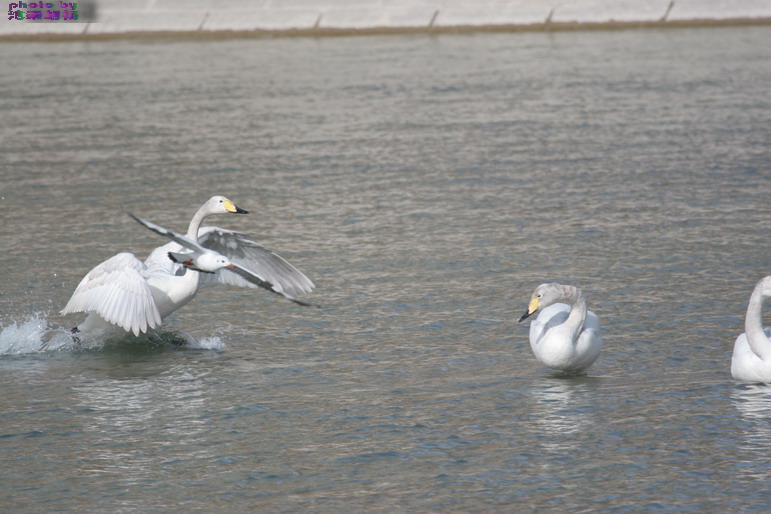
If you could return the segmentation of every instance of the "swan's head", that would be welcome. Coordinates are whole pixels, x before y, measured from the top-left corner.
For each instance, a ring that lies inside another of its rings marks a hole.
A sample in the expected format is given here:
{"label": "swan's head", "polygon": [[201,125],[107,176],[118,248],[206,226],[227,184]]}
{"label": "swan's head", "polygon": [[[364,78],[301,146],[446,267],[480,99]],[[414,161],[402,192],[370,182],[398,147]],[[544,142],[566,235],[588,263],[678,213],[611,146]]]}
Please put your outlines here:
{"label": "swan's head", "polygon": [[204,205],[204,209],[207,215],[210,214],[226,214],[230,213],[237,214],[247,214],[249,212],[236,206],[232,201],[225,197],[220,195],[211,197]]}
{"label": "swan's head", "polygon": [[552,283],[538,285],[532,294],[527,311],[518,319],[519,323],[539,310],[541,310],[553,304],[567,300],[573,300],[573,297],[581,297],[581,291],[575,287]]}

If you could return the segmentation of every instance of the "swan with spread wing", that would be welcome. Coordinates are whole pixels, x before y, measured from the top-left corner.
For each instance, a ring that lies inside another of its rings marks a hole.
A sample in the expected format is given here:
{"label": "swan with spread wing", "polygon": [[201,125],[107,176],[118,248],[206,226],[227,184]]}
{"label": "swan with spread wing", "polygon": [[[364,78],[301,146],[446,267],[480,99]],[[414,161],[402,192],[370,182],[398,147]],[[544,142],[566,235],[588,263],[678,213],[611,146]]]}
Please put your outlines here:
{"label": "swan with spread wing", "polygon": [[[131,253],[120,253],[96,266],[83,278],[61,313],[87,312],[86,320],[72,331],[99,337],[117,327],[136,335],[158,327],[166,317],[189,302],[196,294],[200,280],[204,276],[225,284],[251,288],[265,287],[253,279],[222,269],[213,274],[200,273],[170,259],[169,254],[189,253],[189,249],[174,240],[155,249],[143,262]],[[192,217],[185,237],[224,257],[280,290],[280,294],[293,298],[310,292],[315,286],[311,280],[281,257],[253,241],[246,234],[212,226],[200,227],[206,217],[216,214],[244,214],[248,213],[223,196],[213,196]]]}

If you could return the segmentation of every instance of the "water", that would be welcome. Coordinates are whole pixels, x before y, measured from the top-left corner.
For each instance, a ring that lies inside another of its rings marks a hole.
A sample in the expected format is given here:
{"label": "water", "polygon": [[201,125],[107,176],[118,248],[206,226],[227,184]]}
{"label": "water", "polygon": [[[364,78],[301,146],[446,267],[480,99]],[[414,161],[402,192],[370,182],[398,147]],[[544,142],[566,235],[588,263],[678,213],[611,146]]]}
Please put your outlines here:
{"label": "water", "polygon": [[[0,500],[5,511],[486,511],[767,511],[771,458],[771,389],[736,384],[729,375],[730,356],[755,281],[771,272],[771,87],[769,28],[754,28],[167,42],[136,41],[4,44],[0,80],[0,270],[0,386],[4,397],[0,420]],[[319,286],[310,298],[323,309],[304,309],[265,292],[210,286],[170,318],[162,334],[92,345],[74,345],[66,331],[83,318],[57,314],[87,270],[121,250],[143,257],[162,240],[127,217],[127,210],[165,226],[183,229],[198,206],[213,194],[226,194],[251,215],[216,217],[211,223],[246,232],[305,271]],[[539,364],[530,353],[526,323],[517,324],[534,286],[548,280],[580,285],[603,326],[605,349],[586,377],[561,378]]]}

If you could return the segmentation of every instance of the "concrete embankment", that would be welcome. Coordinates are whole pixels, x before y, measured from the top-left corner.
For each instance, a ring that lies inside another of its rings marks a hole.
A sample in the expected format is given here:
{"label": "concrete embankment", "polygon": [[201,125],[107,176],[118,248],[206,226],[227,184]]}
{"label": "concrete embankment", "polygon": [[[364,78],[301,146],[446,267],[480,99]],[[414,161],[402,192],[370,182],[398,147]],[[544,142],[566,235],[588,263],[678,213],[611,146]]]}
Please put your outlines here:
{"label": "concrete embankment", "polygon": [[204,37],[305,35],[309,36],[352,33],[431,32],[470,30],[553,30],[701,25],[771,24],[771,0],[408,0],[97,0],[85,0],[75,4],[79,20],[29,21],[29,11],[42,11],[44,17],[56,17],[48,12],[65,9],[68,2],[49,0],[29,2],[14,0],[9,5],[9,14],[0,25],[0,39],[96,38],[161,36]]}

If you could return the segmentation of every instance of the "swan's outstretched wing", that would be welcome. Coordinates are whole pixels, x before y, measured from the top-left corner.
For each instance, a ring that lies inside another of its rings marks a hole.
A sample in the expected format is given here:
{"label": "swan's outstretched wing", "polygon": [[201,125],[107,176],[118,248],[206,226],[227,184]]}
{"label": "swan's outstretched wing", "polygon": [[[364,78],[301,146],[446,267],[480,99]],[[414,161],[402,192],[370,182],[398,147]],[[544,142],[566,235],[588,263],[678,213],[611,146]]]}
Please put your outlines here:
{"label": "swan's outstretched wing", "polygon": [[[198,242],[204,247],[215,251],[223,255],[236,264],[274,286],[275,290],[294,301],[298,297],[311,291],[315,286],[309,278],[277,254],[267,249],[250,239],[245,234],[210,226],[200,229]],[[201,277],[202,281],[214,279],[222,283],[242,287],[261,287],[256,282],[248,280],[241,274],[222,269],[212,276]]]}
{"label": "swan's outstretched wing", "polygon": [[131,253],[119,253],[95,267],[82,279],[66,306],[62,309],[61,314],[80,312],[95,312],[105,320],[137,335],[161,324],[162,318],[156,306],[146,279],[146,270],[144,264]]}
{"label": "swan's outstretched wing", "polygon": [[185,273],[185,268],[181,265],[174,262],[168,256],[169,252],[183,252],[187,250],[176,242],[171,242],[156,248],[148,255],[144,262],[149,275],[157,274],[160,275],[179,275]]}

